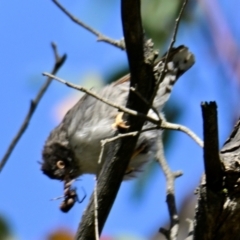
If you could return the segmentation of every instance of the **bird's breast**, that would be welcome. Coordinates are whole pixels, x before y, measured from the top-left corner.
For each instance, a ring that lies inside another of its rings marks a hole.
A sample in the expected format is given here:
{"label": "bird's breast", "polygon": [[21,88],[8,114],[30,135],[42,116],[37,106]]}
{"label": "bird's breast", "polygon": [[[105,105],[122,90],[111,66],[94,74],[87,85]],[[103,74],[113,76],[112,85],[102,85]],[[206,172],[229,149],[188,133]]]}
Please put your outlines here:
{"label": "bird's breast", "polygon": [[80,173],[79,175],[86,173],[90,173],[95,174],[98,172],[100,166],[98,163],[101,150],[101,140],[103,140],[112,137],[114,134],[114,130],[111,125],[110,121],[103,120],[105,121],[100,121],[94,125],[90,126],[86,126],[80,131],[76,131],[74,135],[72,136],[71,141],[71,146],[73,149],[75,157],[78,162]]}

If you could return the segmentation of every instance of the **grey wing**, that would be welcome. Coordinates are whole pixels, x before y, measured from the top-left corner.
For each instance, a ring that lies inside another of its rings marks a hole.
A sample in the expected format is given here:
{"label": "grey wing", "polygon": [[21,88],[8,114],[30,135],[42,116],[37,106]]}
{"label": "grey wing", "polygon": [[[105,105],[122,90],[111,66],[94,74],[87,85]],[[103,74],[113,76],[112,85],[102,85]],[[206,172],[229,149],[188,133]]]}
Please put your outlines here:
{"label": "grey wing", "polygon": [[[85,94],[79,101],[66,115],[63,121],[68,125],[68,134],[70,139],[74,134],[93,135],[93,134],[99,138],[103,139],[106,137],[111,136],[114,132],[111,126],[112,126],[118,113],[117,109],[108,105],[93,97]],[[125,106],[128,93],[129,86],[129,82],[128,82],[115,86],[113,84],[105,86],[103,89],[97,92],[99,96],[104,98],[119,105]],[[105,132],[101,132],[104,127]],[[101,134],[103,136],[97,136]]]}
{"label": "grey wing", "polygon": [[68,137],[71,138],[72,135],[79,129],[83,127],[84,127],[85,123],[89,121],[91,117],[91,114],[88,113],[92,110],[97,101],[96,99],[87,94],[85,94],[67,113],[64,118],[62,122],[63,124],[67,126]]}
{"label": "grey wing", "polygon": [[[106,104],[88,95],[84,95],[79,101],[67,114],[64,119],[64,122],[69,126],[68,131],[69,136],[70,136],[83,129],[87,129],[86,130],[85,136],[88,131],[91,135],[91,131],[95,131],[99,130],[101,135],[102,133],[99,128],[103,127],[107,127],[106,130],[111,131],[110,126],[113,124],[118,111],[117,109]],[[175,84],[179,76],[189,69],[194,63],[194,57],[192,53],[188,51],[188,47],[181,46],[173,50],[167,65],[167,73],[165,77],[159,87],[158,93],[154,101],[154,105],[160,110],[161,110],[163,106],[170,96],[173,85]],[[101,91],[97,92],[98,95],[107,99],[110,101],[122,106],[125,106],[129,90],[129,76],[131,75],[126,75],[118,81],[110,85],[105,86]],[[159,61],[155,69],[159,68],[163,68],[164,58]],[[106,133],[103,134],[103,137],[106,137]]]}
{"label": "grey wing", "polygon": [[89,96],[85,94],[71,109],[67,112],[62,121],[57,127],[53,129],[48,137],[46,142],[45,145],[51,146],[52,144],[57,142],[62,144],[60,145],[68,145],[69,141],[69,139],[74,132],[75,132],[79,125],[81,126],[84,123],[85,119],[83,118],[87,117],[82,113],[83,106],[91,109],[91,105],[94,105],[94,98],[90,99],[90,96]]}

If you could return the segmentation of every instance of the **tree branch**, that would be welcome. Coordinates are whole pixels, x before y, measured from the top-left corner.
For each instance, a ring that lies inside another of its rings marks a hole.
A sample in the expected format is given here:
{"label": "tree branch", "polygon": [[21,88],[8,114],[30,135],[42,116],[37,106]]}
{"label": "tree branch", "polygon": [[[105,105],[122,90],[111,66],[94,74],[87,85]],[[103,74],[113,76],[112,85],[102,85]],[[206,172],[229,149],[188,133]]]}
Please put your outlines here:
{"label": "tree branch", "polygon": [[85,88],[79,85],[76,85],[67,81],[63,79],[48,73],[43,73],[44,76],[47,76],[52,78],[66,85],[67,86],[83,92],[95,98],[104,103],[117,109],[122,112],[135,116],[137,116],[154,123],[157,124],[159,124],[159,120],[154,119],[148,116],[126,107],[118,105],[105,98],[102,97],[92,91]]}
{"label": "tree branch", "polygon": [[164,155],[164,151],[161,139],[158,139],[158,151],[156,155],[156,157],[161,167],[166,178],[167,186],[167,196],[166,200],[168,208],[170,219],[170,228],[167,230],[163,228],[160,228],[160,232],[165,236],[167,240],[176,240],[179,230],[179,219],[176,206],[174,183],[176,177],[179,177],[179,173],[172,172],[168,165]]}
{"label": "tree branch", "polygon": [[[48,73],[43,73],[44,76],[47,76],[52,78],[66,85],[67,86],[72,88],[83,92],[95,98],[104,103],[117,109],[122,112],[129,114],[133,116],[142,118],[156,125],[156,128],[160,129],[164,129],[181,131],[185,133],[191,137],[200,147],[203,147],[203,142],[196,134],[186,127],[182,125],[178,124],[169,123],[162,119],[160,119],[160,114],[158,114],[158,119],[153,118],[136,111],[133,110],[116,104],[100,96],[92,91],[85,88],[79,85],[76,85],[67,81],[63,79]],[[138,96],[149,108],[154,109],[154,107],[139,94],[139,92],[136,92],[134,87],[133,89],[131,86],[130,90]],[[154,112],[157,110],[155,108]]]}
{"label": "tree branch", "polygon": [[198,240],[219,239],[217,240],[240,239],[239,225],[235,223],[240,222],[240,163],[239,159],[240,149],[239,145],[240,139],[240,122],[238,122],[229,138],[224,145],[219,156],[218,149],[217,113],[215,101],[208,103],[203,103],[202,106],[204,125],[204,161],[206,174],[203,178],[199,188],[198,207],[197,205],[194,226],[194,234],[193,239]]}
{"label": "tree branch", "polygon": [[176,20],[175,21],[175,25],[174,27],[173,34],[168,50],[166,54],[166,56],[164,64],[163,69],[158,78],[156,86],[154,91],[153,98],[154,99],[156,95],[159,88],[159,86],[163,80],[165,76],[166,72],[167,65],[169,57],[169,54],[176,40],[177,32],[179,27],[180,21],[182,17],[184,10],[188,2],[188,0],[186,0],[184,1],[178,16]]}
{"label": "tree branch", "polygon": [[112,45],[121,49],[121,50],[125,50],[125,45],[124,40],[117,41],[109,38],[106,36],[105,36],[96,30],[92,28],[80,20],[78,19],[69,12],[56,0],[52,0],[55,5],[63,12],[74,22],[90,32],[96,36],[97,36],[97,41],[101,41],[106,42]]}
{"label": "tree branch", "polygon": [[178,124],[175,124],[164,121],[162,121],[160,125],[160,126],[162,129],[175,130],[184,132],[186,134],[194,140],[199,146],[203,148],[204,144],[202,140],[192,131],[186,127],[182,125]]}
{"label": "tree branch", "polygon": [[215,102],[213,102],[207,103],[205,102],[201,104],[202,110],[203,120],[204,144],[205,142],[204,153],[204,160],[206,179],[207,187],[212,190],[218,191],[218,190],[222,189],[222,183],[223,173],[222,164],[220,160],[219,153],[218,133],[217,112],[217,106]]}
{"label": "tree branch", "polygon": [[[153,65],[145,64],[144,51],[143,30],[142,28],[140,12],[140,0],[122,0],[122,20],[129,64],[131,76],[131,86],[135,87],[137,85],[139,91],[143,97],[149,100],[152,94],[153,84],[154,86]],[[98,178],[97,192],[98,206],[98,220],[99,232],[101,232],[114,201],[133,152],[139,135],[132,136],[121,138],[109,144],[110,148]],[[86,239],[91,240],[95,238],[94,229],[94,196],[92,196],[89,204],[84,214],[75,239]],[[126,107],[142,114],[146,115],[149,109],[148,106],[142,104],[142,100],[132,92],[130,92]],[[129,129],[120,131],[121,133],[125,133],[142,130],[141,129],[145,120],[131,115],[125,115]]]}
{"label": "tree branch", "polygon": [[[31,100],[29,110],[19,130],[16,135],[13,139],[8,148],[0,163],[0,173],[8,160],[17,143],[27,128],[32,116],[38,105],[42,97],[46,91],[50,84],[52,80],[52,78],[48,77],[45,83],[44,83],[39,91],[36,96],[34,100]],[[52,72],[52,74],[56,74],[57,72],[61,67],[65,61],[67,57],[65,53],[64,55],[60,57],[58,53],[56,44],[52,42],[51,46],[52,46],[55,58],[55,63]]]}

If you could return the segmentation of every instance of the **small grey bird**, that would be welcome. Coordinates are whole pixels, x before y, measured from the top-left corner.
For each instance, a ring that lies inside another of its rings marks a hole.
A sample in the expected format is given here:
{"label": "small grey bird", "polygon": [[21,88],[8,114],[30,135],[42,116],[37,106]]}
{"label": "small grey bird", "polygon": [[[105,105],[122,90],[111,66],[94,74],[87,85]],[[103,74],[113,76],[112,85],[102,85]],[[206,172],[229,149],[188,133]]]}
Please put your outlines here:
{"label": "small grey bird", "polygon": [[[101,149],[101,140],[113,137],[116,129],[114,123],[119,113],[117,109],[103,103],[89,95],[85,94],[67,113],[60,124],[51,132],[45,143],[42,154],[43,160],[41,167],[44,174],[53,179],[57,179],[67,181],[74,179],[83,174],[97,174],[100,167],[98,163],[99,156]],[[194,64],[194,55],[184,46],[180,46],[176,48],[173,48],[169,55],[167,66],[167,73],[159,87],[157,95],[154,101],[154,106],[160,112],[166,102],[169,98],[173,86],[176,82],[178,78]],[[156,140],[161,136],[162,130],[153,130],[141,133],[124,179],[135,177],[137,172],[141,170],[144,165],[154,158],[157,150]],[[129,83],[130,75],[128,74],[119,80],[105,87],[96,94],[107,99],[110,101],[122,106],[126,105],[129,89]],[[166,55],[164,55],[162,59],[158,60],[153,70],[157,72],[163,68]],[[157,119],[155,111],[149,110],[148,115]],[[153,126],[153,123],[145,122],[143,129],[145,129]],[[104,153],[108,152],[106,144]],[[103,162],[105,158],[105,154],[103,154]]]}

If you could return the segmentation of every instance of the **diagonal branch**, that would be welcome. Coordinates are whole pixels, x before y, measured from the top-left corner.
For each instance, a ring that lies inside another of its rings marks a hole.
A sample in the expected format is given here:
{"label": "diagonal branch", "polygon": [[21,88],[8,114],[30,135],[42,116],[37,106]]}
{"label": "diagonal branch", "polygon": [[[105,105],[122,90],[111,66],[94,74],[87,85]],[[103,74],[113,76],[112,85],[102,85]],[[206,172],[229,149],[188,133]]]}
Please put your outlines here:
{"label": "diagonal branch", "polygon": [[68,11],[56,0],[52,0],[55,5],[63,12],[74,22],[90,32],[96,36],[97,36],[97,41],[101,41],[106,42],[119,48],[123,50],[125,50],[125,45],[124,40],[117,41],[109,38],[110,37],[105,36],[96,30],[92,28],[74,16]]}
{"label": "diagonal branch", "polygon": [[[144,52],[144,48],[143,31],[140,12],[140,0],[121,0],[122,20],[126,46],[131,77],[131,86],[135,87],[137,83],[138,90],[144,98],[148,100],[152,97],[154,77],[153,74],[153,65],[145,63]],[[109,148],[110,148],[98,178],[97,189],[98,211],[98,220],[99,234],[101,232],[115,199],[136,144],[139,135],[121,138],[109,144]],[[94,226],[94,211],[95,207],[94,200],[94,196],[92,195],[90,202],[83,216],[75,238],[76,240],[85,239],[91,240],[95,239]],[[127,103],[127,108],[128,108],[146,115],[150,107],[142,104],[142,100],[131,91]],[[122,133],[126,133],[141,130],[145,120],[131,115],[127,115],[126,118],[129,129],[120,131]]]}
{"label": "diagonal branch", "polygon": [[178,16],[176,20],[175,19],[175,24],[173,32],[173,34],[168,50],[166,54],[166,56],[162,72],[161,73],[158,78],[156,86],[154,91],[153,98],[154,99],[157,93],[159,86],[163,80],[164,79],[166,70],[170,52],[173,47],[174,43],[175,43],[178,30],[181,18],[182,18],[183,12],[188,2],[188,0],[184,0],[184,1]]}
{"label": "diagonal branch", "polygon": [[[38,105],[42,97],[46,91],[50,84],[52,80],[49,76],[46,81],[41,88],[38,93],[34,100],[31,100],[30,107],[28,112],[19,130],[16,135],[13,139],[8,148],[0,163],[0,173],[8,160],[17,143],[27,128],[32,116]],[[64,55],[60,57],[58,53],[56,44],[52,43],[51,45],[53,49],[55,58],[55,63],[52,72],[52,74],[56,74],[58,70],[59,70],[65,61],[67,57],[65,53]]]}
{"label": "diagonal branch", "polygon": [[[48,73],[43,73],[44,76],[47,76],[52,78],[66,85],[67,86],[72,88],[83,92],[95,98],[104,103],[117,109],[122,112],[129,114],[136,117],[140,117],[156,125],[156,128],[163,129],[182,131],[183,132],[190,136],[200,147],[203,147],[203,142],[196,134],[186,127],[178,124],[169,123],[162,119],[160,119],[161,117],[159,113],[158,116],[158,120],[149,116],[125,107],[121,106],[102,97],[92,91],[85,88],[79,85],[76,85],[63,79]],[[147,105],[154,110],[154,106],[153,108],[151,103],[150,105],[138,92],[132,90],[135,89],[131,87],[130,90],[136,94],[137,92],[137,96]]]}
{"label": "diagonal branch", "polygon": [[154,122],[155,124],[159,124],[159,120],[154,119],[146,115],[140,113],[129,108],[127,108],[123,106],[121,106],[107,99],[102,97],[90,90],[79,85],[76,85],[65,80],[48,73],[43,73],[44,76],[47,76],[52,78],[66,85],[67,86],[83,92],[95,98],[104,103],[117,109],[122,112],[127,113],[131,115],[140,117],[151,122]]}
{"label": "diagonal branch", "polygon": [[162,129],[166,129],[173,130],[181,131],[183,132],[193,139],[199,146],[203,148],[204,144],[202,140],[192,131],[186,127],[182,125],[178,124],[175,124],[164,121],[162,121],[160,125]]}

